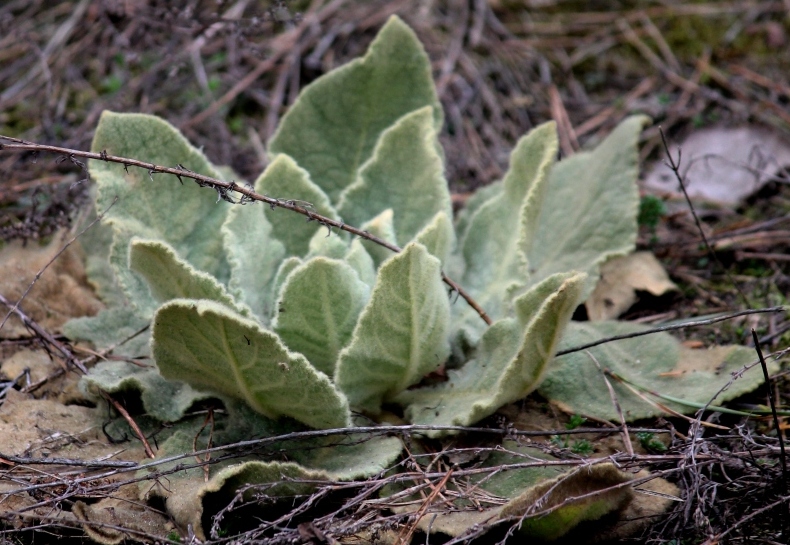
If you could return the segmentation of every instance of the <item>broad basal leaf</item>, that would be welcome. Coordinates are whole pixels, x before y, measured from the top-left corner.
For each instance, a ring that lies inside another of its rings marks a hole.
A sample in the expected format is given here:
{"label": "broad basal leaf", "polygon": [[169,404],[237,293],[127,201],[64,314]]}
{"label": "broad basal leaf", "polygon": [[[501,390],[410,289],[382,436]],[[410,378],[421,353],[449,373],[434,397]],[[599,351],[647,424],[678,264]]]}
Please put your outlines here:
{"label": "broad basal leaf", "polygon": [[356,272],[347,263],[318,256],[291,272],[283,288],[278,304],[280,309],[274,328],[289,349],[302,354],[318,369],[330,376],[334,375],[339,352],[350,340],[359,315],[368,300],[370,288],[360,280]]}
{"label": "broad basal leaf", "polygon": [[185,382],[199,389],[213,391],[243,400],[257,411],[271,418],[288,416],[316,428],[342,427],[350,424],[348,405],[344,396],[336,390],[326,375],[315,370],[302,355],[289,352],[274,333],[265,330],[256,322],[247,319],[215,301],[176,299],[160,307],[154,318],[152,347],[157,366],[164,377]]}
{"label": "broad basal leaf", "polygon": [[78,318],[70,320],[63,326],[63,333],[70,339],[74,341],[87,341],[92,343],[96,348],[101,350],[113,347],[113,354],[133,358],[147,358],[150,354],[149,342],[151,333],[145,330],[150,323],[149,319],[141,315],[134,306],[127,305],[102,310],[95,316]]}
{"label": "broad basal leaf", "polygon": [[504,405],[522,398],[539,386],[543,378],[563,331],[579,301],[585,278],[583,274],[556,274],[525,293],[515,302],[519,319],[502,319],[488,328],[481,338],[476,358],[468,362],[460,369],[449,371],[449,381],[433,387],[404,391],[395,400],[406,406],[405,416],[413,423],[440,425],[471,425],[494,412]]}
{"label": "broad basal leaf", "polygon": [[[525,213],[532,214],[535,208],[539,208],[547,177],[556,157],[558,146],[555,123],[546,123],[533,130],[519,141],[511,156],[509,169],[504,178],[501,191],[496,191],[488,201],[480,205],[469,220],[465,236],[461,243],[461,250],[467,266],[461,284],[468,289],[493,319],[503,317],[508,291],[513,285],[525,282],[527,274],[518,250],[518,243],[521,233],[517,227]],[[468,323],[477,324],[475,317],[468,313]],[[565,271],[575,269],[569,266]]]}
{"label": "broad basal leaf", "polygon": [[425,107],[404,116],[382,134],[371,158],[361,167],[357,180],[341,194],[338,206],[338,213],[350,224],[359,225],[388,209],[393,209],[393,223],[398,245],[403,245],[412,240],[431,220],[439,212],[445,212],[449,218],[452,212],[448,187],[443,174],[443,162],[436,145],[437,140],[432,107]]}
{"label": "broad basal leaf", "polygon": [[[619,419],[602,375],[592,358],[596,359],[602,368],[610,371],[631,383],[631,387],[609,376],[624,415],[629,421],[667,414],[648,399],[682,413],[692,413],[705,404],[747,364],[757,361],[754,351],[745,347],[733,346],[722,346],[709,349],[692,349],[681,346],[679,342],[667,333],[658,333],[631,339],[619,340],[556,358],[539,390],[542,395],[556,403],[569,412],[612,420]],[[647,330],[645,326],[622,322],[574,322],[569,327],[559,349],[564,350],[615,335],[641,332]],[[764,381],[759,367],[742,374],[713,403],[718,405],[757,388]],[[688,406],[647,393],[652,392],[688,402]],[[769,367],[773,373],[779,366],[772,361]]]}
{"label": "broad basal leaf", "polygon": [[[324,192],[312,181],[308,172],[302,168],[289,156],[282,154],[276,157],[256,182],[256,190],[268,196],[286,201],[294,201],[297,205],[337,221],[338,215]],[[310,241],[318,229],[327,229],[316,222],[308,223],[307,217],[276,206],[275,210],[266,210],[267,218],[271,224],[273,236],[284,245],[287,255],[302,257],[307,253]]]}
{"label": "broad basal leaf", "polygon": [[[146,170],[130,166],[127,173],[123,165],[91,160],[89,170],[98,187],[96,208],[104,211],[117,196],[119,201],[107,212],[104,221],[112,225],[115,233],[111,259],[120,283],[127,292],[133,304],[149,303],[146,285],[127,270],[128,243],[133,236],[162,240],[168,243],[193,266],[225,282],[228,273],[220,237],[216,236],[224,220],[229,204],[223,201],[217,203],[217,195],[209,189],[198,187],[194,182],[186,182],[183,187],[171,176],[153,175],[153,181]],[[133,158],[171,167],[181,165],[186,169],[214,177],[221,176],[202,153],[189,144],[175,128],[157,117],[140,114],[118,114],[105,111],[102,115],[93,140],[92,151]]]}
{"label": "broad basal leaf", "polygon": [[[289,274],[303,263],[302,259],[292,256],[283,260],[278,268],[273,281],[269,298],[271,301],[276,302],[279,297],[282,288]],[[270,318],[273,320],[279,311],[275,304]]]}
{"label": "broad basal leaf", "polygon": [[201,401],[215,397],[211,393],[198,391],[183,382],[169,381],[162,377],[154,367],[141,367],[127,362],[113,361],[101,362],[91,369],[90,373],[81,379],[80,386],[82,390],[95,399],[101,399],[101,391],[112,393],[128,393],[132,391],[138,391],[146,414],[162,422],[175,422],[181,419],[189,408]]}
{"label": "broad basal leaf", "polygon": [[237,300],[248,305],[259,319],[266,324],[272,314],[274,301],[272,294],[272,284],[276,273],[285,255],[285,249],[281,242],[273,237],[271,225],[265,215],[266,207],[256,203],[255,205],[235,206],[229,210],[228,215],[221,232],[227,259],[230,269],[229,290]]}
{"label": "broad basal leaf", "polygon": [[327,74],[306,87],[282,120],[268,148],[273,153],[284,153],[294,158],[299,165],[309,171],[311,179],[335,202],[343,190],[356,179],[358,169],[371,155],[381,133],[406,114],[425,106],[433,106],[434,129],[439,130],[442,123],[442,110],[433,84],[430,62],[422,46],[412,31],[398,17],[391,17],[371,45],[365,56]]}
{"label": "broad basal leaf", "polygon": [[316,231],[309,243],[309,250],[305,259],[309,259],[315,257],[325,257],[335,259],[343,259],[349,248],[349,242],[340,236],[331,236],[337,234],[330,232],[326,227],[321,230]]}
{"label": "broad basal leaf", "polygon": [[346,393],[352,406],[374,413],[379,412],[382,401],[389,399],[441,365],[448,355],[449,302],[440,277],[440,263],[419,244],[411,244],[382,265],[370,300],[359,319],[350,345],[341,352],[335,378],[338,387]]}
{"label": "broad basal leaf", "polygon": [[521,241],[521,251],[527,255],[531,283],[538,282],[554,273],[575,270],[585,271],[590,275],[584,298],[591,292],[597,280],[599,265],[611,257],[626,254],[633,250],[637,233],[637,219],[639,200],[637,185],[638,165],[637,142],[643,126],[649,121],[645,116],[634,116],[625,120],[593,151],[579,153],[557,164],[552,171],[544,201],[541,207],[537,230],[530,236],[528,231]]}
{"label": "broad basal leaf", "polygon": [[145,278],[154,297],[161,303],[177,298],[198,299],[208,299],[218,302],[247,317],[251,316],[251,310],[243,305],[238,304],[222,285],[211,275],[197,270],[178,256],[171,246],[163,242],[154,240],[142,240],[134,238],[130,244],[129,268]]}

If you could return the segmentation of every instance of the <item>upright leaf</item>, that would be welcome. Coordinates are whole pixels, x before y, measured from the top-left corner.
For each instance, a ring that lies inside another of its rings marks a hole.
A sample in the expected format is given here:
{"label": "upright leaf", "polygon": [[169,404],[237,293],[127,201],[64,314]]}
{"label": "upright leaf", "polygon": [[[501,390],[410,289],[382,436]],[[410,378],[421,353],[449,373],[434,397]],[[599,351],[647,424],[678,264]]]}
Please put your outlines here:
{"label": "upright leaf", "polygon": [[415,241],[425,246],[430,253],[438,258],[444,264],[449,257],[455,242],[455,232],[453,228],[452,223],[446,212],[440,211],[434,217],[431,222],[422,229],[415,237]]}
{"label": "upright leaf", "polygon": [[381,30],[365,56],[327,74],[305,87],[297,100],[283,118],[268,148],[273,154],[284,153],[294,158],[299,165],[309,171],[311,177],[333,201],[356,179],[358,169],[371,155],[381,133],[406,114],[425,106],[433,106],[434,127],[437,131],[442,125],[442,110],[433,84],[430,61],[416,36],[401,20],[393,16]]}
{"label": "upright leaf", "polygon": [[350,345],[341,352],[335,378],[339,388],[345,392],[352,406],[374,413],[378,412],[383,401],[391,398],[442,364],[448,355],[449,302],[440,277],[440,263],[419,244],[412,244],[382,265],[370,300],[359,319]]}
{"label": "upright leaf", "polygon": [[130,269],[142,275],[146,280],[154,297],[161,303],[177,298],[206,299],[216,301],[248,317],[251,313],[250,309],[238,304],[222,285],[213,276],[197,270],[178,256],[170,245],[160,241],[142,240],[136,238],[131,240],[129,261]]}
{"label": "upright leaf", "polygon": [[338,355],[350,340],[358,317],[369,297],[369,287],[360,280],[356,272],[346,263],[332,259],[318,257],[308,261],[290,274],[283,288],[278,305],[286,310],[278,315],[274,328],[289,349],[302,354],[318,369],[331,377],[334,373]]}
{"label": "upright leaf", "polygon": [[215,301],[176,299],[160,307],[154,318],[152,347],[157,366],[164,377],[185,382],[198,389],[213,391],[243,400],[256,411],[270,418],[288,416],[315,428],[344,427],[350,425],[350,415],[345,397],[337,391],[326,375],[315,370],[302,355],[289,352],[274,333],[264,330],[255,322],[247,319]]}
{"label": "upright leaf", "polygon": [[547,369],[563,331],[579,301],[585,279],[584,274],[556,274],[522,295],[516,302],[519,319],[502,319],[488,328],[481,338],[476,358],[468,362],[460,369],[449,372],[449,381],[433,387],[405,391],[396,398],[397,402],[407,406],[405,413],[409,420],[418,424],[447,425],[470,425],[493,413],[502,406],[522,398],[539,386]]}
{"label": "upright leaf", "polygon": [[547,177],[556,157],[558,146],[555,123],[546,123],[533,130],[519,141],[511,156],[509,169],[504,178],[501,191],[496,191],[490,199],[479,206],[469,221],[465,236],[460,246],[467,265],[462,284],[473,293],[478,301],[494,319],[503,316],[508,290],[514,285],[526,281],[523,261],[518,250],[518,243],[521,232],[515,227],[525,212],[532,214],[535,207],[539,208]]}
{"label": "upright leaf", "polygon": [[[224,246],[230,269],[228,288],[235,298],[249,306],[259,319],[267,323],[273,309],[272,284],[279,266],[285,255],[285,249],[282,243],[273,237],[272,228],[264,213],[265,207],[256,203],[255,205],[237,206],[231,208],[221,231]],[[262,192],[257,187],[255,191]]]}
{"label": "upright leaf", "polygon": [[[135,167],[128,167],[128,174],[123,165],[93,160],[89,164],[90,172],[98,187],[97,209],[104,211],[117,196],[119,201],[108,211],[104,221],[112,225],[115,234],[110,258],[120,283],[127,292],[132,304],[151,304],[145,283],[128,270],[128,243],[134,236],[165,241],[174,247],[177,252],[198,269],[213,275],[223,282],[227,279],[228,272],[221,241],[216,235],[224,221],[229,204],[223,201],[217,203],[217,194],[188,181],[182,188],[171,176],[154,175],[151,181],[148,171]],[[214,177],[221,176],[201,152],[189,144],[175,128],[157,117],[140,114],[118,114],[106,111],[102,115],[93,140],[92,150],[174,167],[179,164],[190,170]]]}
{"label": "upright leaf", "polygon": [[[361,226],[360,229],[387,242],[397,245],[396,237],[393,220],[394,215],[392,209],[386,209],[377,216]],[[374,262],[376,267],[380,266],[383,262],[392,257],[393,251],[376,243],[366,240],[362,241],[363,246]]]}
{"label": "upright leaf", "polygon": [[370,159],[362,166],[355,182],[344,190],[339,200],[338,211],[345,221],[353,225],[359,225],[388,209],[393,209],[393,221],[397,244],[403,245],[413,239],[431,220],[439,212],[445,212],[449,217],[452,212],[448,187],[443,174],[443,161],[437,150],[437,138],[433,123],[433,108],[425,107],[406,115],[382,134]]}
{"label": "upright leaf", "polygon": [[[282,154],[277,156],[256,182],[256,187],[259,192],[282,200],[303,201],[296,204],[337,221],[338,216],[325,193],[311,180],[308,172],[296,164],[292,158]],[[321,226],[314,222],[307,225],[305,216],[280,208],[276,208],[267,212],[274,237],[284,245],[287,255],[303,256],[308,252],[310,240]]]}
{"label": "upright leaf", "polygon": [[357,272],[360,279],[370,287],[374,285],[376,277],[376,269],[374,261],[363,245],[361,239],[355,238],[351,243],[349,249],[343,259]]}
{"label": "upright leaf", "polygon": [[591,292],[598,277],[599,265],[612,256],[627,254],[633,250],[637,233],[637,219],[639,200],[637,185],[638,163],[637,142],[643,126],[649,121],[645,116],[634,116],[625,120],[593,151],[579,153],[559,163],[552,171],[538,226],[532,237],[527,237],[522,247],[529,261],[530,282],[535,283],[557,272],[579,270],[589,273],[588,285],[585,290],[585,298]]}

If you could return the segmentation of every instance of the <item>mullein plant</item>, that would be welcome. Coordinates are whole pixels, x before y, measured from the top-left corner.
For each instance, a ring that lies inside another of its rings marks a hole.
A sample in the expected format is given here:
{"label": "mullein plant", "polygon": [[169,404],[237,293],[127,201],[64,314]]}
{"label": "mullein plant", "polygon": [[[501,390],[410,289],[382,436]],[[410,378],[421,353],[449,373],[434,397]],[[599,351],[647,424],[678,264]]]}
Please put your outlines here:
{"label": "mullein plant", "polygon": [[[353,225],[403,249],[399,253],[285,210],[189,183],[169,183],[138,168],[94,160],[88,167],[96,183],[95,214],[116,201],[97,228],[84,236],[89,277],[108,307],[97,316],[70,321],[65,334],[130,357],[152,357],[153,367],[112,360],[98,364],[80,383],[86,393],[138,391],[149,423],[171,422],[160,456],[189,452],[210,440],[202,419],[187,412],[205,399],[220,399],[225,407],[209,437],[214,445],[308,429],[349,428],[345,439],[315,438],[287,456],[259,454],[211,466],[208,482],[201,467],[172,474],[169,486],[141,486],[142,496],[161,495],[176,521],[203,537],[201,521],[204,497],[251,483],[271,483],[267,495],[304,493],[314,486],[296,481],[364,478],[395,465],[403,446],[396,437],[366,438],[352,432],[356,423],[380,419],[386,409],[400,411],[407,422],[437,426],[469,426],[536,390],[570,412],[611,419],[618,419],[600,371],[590,357],[632,382],[614,384],[628,419],[662,414],[661,407],[634,393],[634,383],[702,404],[752,356],[745,348],[721,348],[689,368],[687,350],[664,333],[554,358],[554,352],[613,334],[642,331],[641,326],[614,322],[574,323],[571,315],[593,290],[603,261],[633,251],[638,228],[637,141],[647,118],[630,116],[594,149],[557,162],[558,144],[554,123],[540,124],[516,143],[505,178],[478,191],[454,221],[438,137],[444,116],[432,79],[429,60],[415,34],[395,16],[381,30],[365,56],[336,69],[304,88],[269,143],[270,164],[251,187],[258,193],[302,204],[317,215]],[[458,535],[473,525],[508,520],[537,503],[559,504],[574,491],[594,481],[599,488],[633,478],[605,463],[583,473],[530,468],[483,480],[477,486],[504,499],[474,518],[434,520],[433,530]],[[151,115],[102,113],[92,150],[172,166],[222,180],[234,174],[213,164],[168,123]],[[552,538],[561,536],[579,522],[623,507],[632,497],[626,486],[570,505],[521,528],[524,533]],[[449,298],[442,271],[466,289],[494,321],[490,327],[466,301]],[[545,453],[510,444],[510,453],[489,457],[486,465],[509,463],[518,449],[543,460]],[[760,379],[747,374],[727,391],[728,398],[754,388]],[[424,377],[446,365],[447,381],[420,386]],[[661,405],[688,412],[684,403],[663,400]],[[437,429],[423,433],[437,438],[450,432]],[[150,329],[119,345],[148,324]]]}

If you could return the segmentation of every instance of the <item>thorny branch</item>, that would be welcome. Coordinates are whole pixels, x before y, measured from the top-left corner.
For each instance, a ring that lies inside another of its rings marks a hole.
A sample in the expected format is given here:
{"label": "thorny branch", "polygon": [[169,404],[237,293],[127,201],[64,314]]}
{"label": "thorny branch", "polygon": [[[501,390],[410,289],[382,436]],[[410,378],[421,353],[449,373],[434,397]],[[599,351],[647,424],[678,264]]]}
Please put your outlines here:
{"label": "thorny branch", "polygon": [[[74,163],[77,157],[121,164],[126,168],[137,167],[146,170],[151,180],[153,180],[153,174],[163,173],[173,175],[180,181],[184,178],[193,179],[200,187],[209,187],[218,192],[218,198],[234,204],[244,204],[256,201],[268,204],[272,209],[279,207],[304,215],[308,221],[314,221],[327,228],[329,236],[332,228],[345,231],[384,247],[398,254],[402,249],[398,246],[357,228],[319,214],[311,210],[311,206],[303,201],[271,197],[257,193],[252,188],[233,182],[223,181],[188,170],[181,166],[167,167],[139,160],[111,155],[103,151],[99,153],[89,152],[54,146],[44,145],[6,136],[0,135],[0,139],[5,140],[11,143],[0,143],[0,150],[17,151],[50,152],[66,157]],[[442,272],[442,280],[454,291],[458,293],[474,309],[487,325],[491,325],[492,320],[477,302],[459,285]],[[234,192],[242,196],[236,202],[232,196]]]}

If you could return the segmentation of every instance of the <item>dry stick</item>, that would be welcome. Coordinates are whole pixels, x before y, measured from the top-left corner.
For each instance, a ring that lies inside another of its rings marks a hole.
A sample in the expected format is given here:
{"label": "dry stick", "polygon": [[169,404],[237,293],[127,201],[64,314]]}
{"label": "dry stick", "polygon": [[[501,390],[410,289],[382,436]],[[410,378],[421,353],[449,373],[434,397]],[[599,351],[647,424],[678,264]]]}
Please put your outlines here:
{"label": "dry stick", "polygon": [[750,302],[745,294],[726,269],[711,246],[705,234],[698,216],[688,194],[683,176],[679,173],[681,158],[681,151],[679,147],[677,161],[674,160],[670,152],[663,129],[659,126],[659,131],[668,161],[667,165],[669,166],[680,186],[694,219],[696,225],[705,246],[710,255],[723,271],[728,279],[735,288],[747,307],[751,306]]}
{"label": "dry stick", "polygon": [[[233,192],[241,193],[247,200],[264,202],[273,208],[279,207],[301,214],[327,228],[330,233],[333,227],[363,238],[397,253],[402,252],[400,247],[360,229],[318,214],[311,210],[309,204],[303,201],[275,198],[259,194],[252,189],[236,183],[223,181],[178,167],[166,167],[134,159],[110,155],[103,151],[101,153],[89,152],[54,146],[39,144],[1,135],[0,138],[13,143],[0,143],[0,150],[49,152],[64,155],[70,159],[77,157],[121,164],[126,168],[132,166],[145,169],[151,178],[153,174],[162,173],[171,174],[179,179],[186,178],[194,180],[200,187],[210,187],[216,190],[221,197],[229,200],[228,193]],[[442,280],[462,297],[474,309],[487,325],[492,325],[492,320],[477,302],[460,286],[442,272]]]}
{"label": "dry stick", "polygon": [[141,441],[147,456],[152,459],[156,457],[144,434],[132,417],[121,404],[104,391],[100,391],[101,395],[109,402],[113,405],[116,410],[121,414]]}
{"label": "dry stick", "polygon": [[[20,309],[16,308],[14,312],[21,320],[25,326],[31,330],[37,335],[59,351],[67,362],[73,365],[83,373],[87,373],[85,366],[77,359],[66,345],[58,341],[51,335],[47,332],[36,322],[30,318]],[[15,306],[0,293],[0,303],[11,309]],[[63,368],[67,368],[66,363]]]}
{"label": "dry stick", "polygon": [[116,203],[119,198],[115,197],[110,205],[83,229],[58,250],[55,254],[35,275],[33,279],[29,284],[19,299],[9,311],[0,323],[0,330],[4,327],[7,321],[14,312],[18,310],[19,306],[26,297],[43,274],[62,253],[68,248],[80,237],[95,224],[103,218],[106,214]]}
{"label": "dry stick", "polygon": [[593,361],[603,377],[609,392],[611,400],[614,406],[620,420],[622,428],[622,434],[625,447],[627,452],[630,456],[634,456],[634,452],[625,418],[624,417],[619,401],[611,383],[603,369],[598,361],[590,351],[586,351],[586,353]]}
{"label": "dry stick", "polygon": [[658,327],[643,331],[626,334],[617,335],[601,339],[579,346],[563,350],[557,352],[555,356],[560,356],[584,350],[607,343],[620,340],[634,338],[657,333],[714,324],[723,321],[746,315],[776,312],[786,312],[788,309],[784,306],[778,306],[759,309],[751,309],[732,313],[714,318]]}
{"label": "dry stick", "polygon": [[779,424],[778,416],[774,397],[772,385],[768,371],[766,362],[761,349],[759,340],[753,327],[751,331],[755,345],[755,349],[757,353],[763,372],[768,395],[769,402],[772,414],[774,426],[776,430],[780,449],[780,457],[782,472],[783,489],[786,493],[788,481],[786,455],[783,436],[784,434]]}
{"label": "dry stick", "polygon": [[435,499],[446,485],[453,473],[453,468],[449,469],[441,480],[424,501],[414,516],[414,523],[404,528],[398,536],[397,545],[404,545],[410,543],[419,522],[428,510]]}

